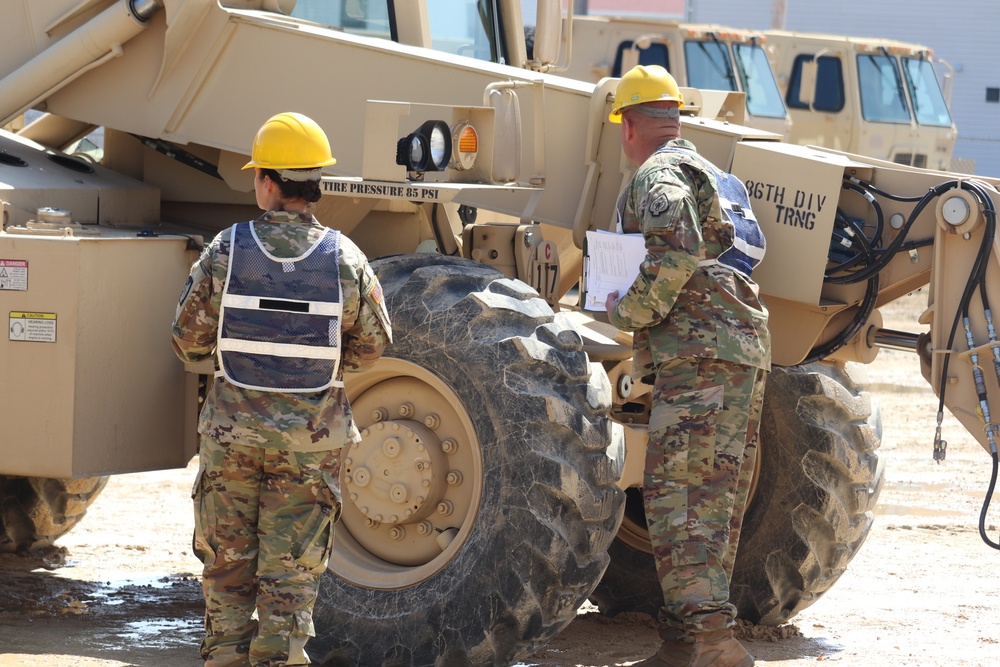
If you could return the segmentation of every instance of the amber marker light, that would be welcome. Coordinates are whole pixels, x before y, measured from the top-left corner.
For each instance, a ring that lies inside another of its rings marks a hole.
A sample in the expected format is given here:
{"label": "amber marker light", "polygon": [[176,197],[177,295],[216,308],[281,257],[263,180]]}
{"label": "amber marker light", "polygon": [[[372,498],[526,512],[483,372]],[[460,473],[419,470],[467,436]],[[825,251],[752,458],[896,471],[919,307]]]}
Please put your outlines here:
{"label": "amber marker light", "polygon": [[452,143],[453,151],[451,167],[460,170],[467,170],[472,168],[478,154],[478,134],[474,127],[467,121],[461,121],[452,129]]}

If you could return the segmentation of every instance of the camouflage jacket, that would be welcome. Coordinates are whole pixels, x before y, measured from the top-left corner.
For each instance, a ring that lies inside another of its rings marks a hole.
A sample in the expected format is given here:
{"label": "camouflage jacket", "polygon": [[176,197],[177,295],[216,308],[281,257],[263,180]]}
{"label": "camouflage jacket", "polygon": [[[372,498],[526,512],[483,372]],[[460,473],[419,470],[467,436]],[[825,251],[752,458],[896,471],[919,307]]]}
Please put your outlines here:
{"label": "camouflage jacket", "polygon": [[[335,449],[360,439],[344,389],[335,388],[313,393],[282,393],[257,391],[232,385],[220,377],[213,384],[200,415],[199,432],[223,442],[296,451],[317,451]],[[340,237],[340,276],[343,304],[341,373],[361,370],[377,360],[391,339],[391,329],[380,286],[363,253],[345,236]],[[226,280],[233,227],[219,233],[194,265],[183,291],[172,328],[174,350],[183,361],[195,362],[215,356],[221,298]],[[270,210],[256,221],[254,227],[264,247],[278,257],[297,257],[318,240],[324,229],[312,215]]]}
{"label": "camouflage jacket", "polygon": [[[621,298],[609,319],[620,329],[634,332],[635,376],[651,374],[658,365],[675,358],[715,358],[766,369],[770,367],[770,337],[767,327],[767,312],[759,298],[756,284],[728,267],[718,264],[699,267],[699,262],[714,259],[732,245],[734,229],[721,211],[714,176],[698,157],[675,151],[660,151],[641,165],[629,185],[621,221],[625,233],[643,233],[647,253],[635,282]],[[696,147],[688,141],[676,139],[666,145],[694,151]]]}

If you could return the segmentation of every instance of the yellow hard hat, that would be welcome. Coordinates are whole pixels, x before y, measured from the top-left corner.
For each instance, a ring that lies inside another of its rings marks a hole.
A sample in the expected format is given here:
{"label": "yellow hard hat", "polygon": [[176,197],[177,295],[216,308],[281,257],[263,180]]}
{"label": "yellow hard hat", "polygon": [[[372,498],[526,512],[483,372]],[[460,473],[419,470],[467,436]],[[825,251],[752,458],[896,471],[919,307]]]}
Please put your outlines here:
{"label": "yellow hard hat", "polygon": [[265,122],[258,131],[253,142],[251,160],[242,168],[282,169],[311,169],[335,164],[327,136],[317,123],[305,115],[294,112],[286,112],[274,115]]}
{"label": "yellow hard hat", "polygon": [[612,109],[608,119],[613,123],[621,123],[621,112],[623,108],[635,105],[658,101],[677,101],[679,108],[683,108],[684,102],[678,86],[674,78],[662,67],[658,65],[637,65],[623,75],[618,84]]}

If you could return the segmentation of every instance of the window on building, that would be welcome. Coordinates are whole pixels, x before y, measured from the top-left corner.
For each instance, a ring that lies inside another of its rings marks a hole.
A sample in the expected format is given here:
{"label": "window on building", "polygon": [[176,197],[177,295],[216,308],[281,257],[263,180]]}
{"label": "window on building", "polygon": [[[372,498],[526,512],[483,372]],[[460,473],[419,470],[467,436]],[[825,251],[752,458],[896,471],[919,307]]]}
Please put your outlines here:
{"label": "window on building", "polygon": [[995,103],[1000,102],[1000,88],[986,87],[986,102]]}

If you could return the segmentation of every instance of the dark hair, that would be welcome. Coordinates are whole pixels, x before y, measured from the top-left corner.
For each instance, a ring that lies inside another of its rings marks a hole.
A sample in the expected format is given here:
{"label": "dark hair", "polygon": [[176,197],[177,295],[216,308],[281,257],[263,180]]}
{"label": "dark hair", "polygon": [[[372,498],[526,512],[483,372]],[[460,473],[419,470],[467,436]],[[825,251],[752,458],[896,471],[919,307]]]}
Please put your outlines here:
{"label": "dark hair", "polygon": [[278,187],[283,197],[291,199],[296,199],[300,198],[311,203],[318,201],[321,197],[320,182],[318,179],[314,181],[292,181],[282,179],[278,171],[271,169],[263,168],[260,175],[269,177]]}

